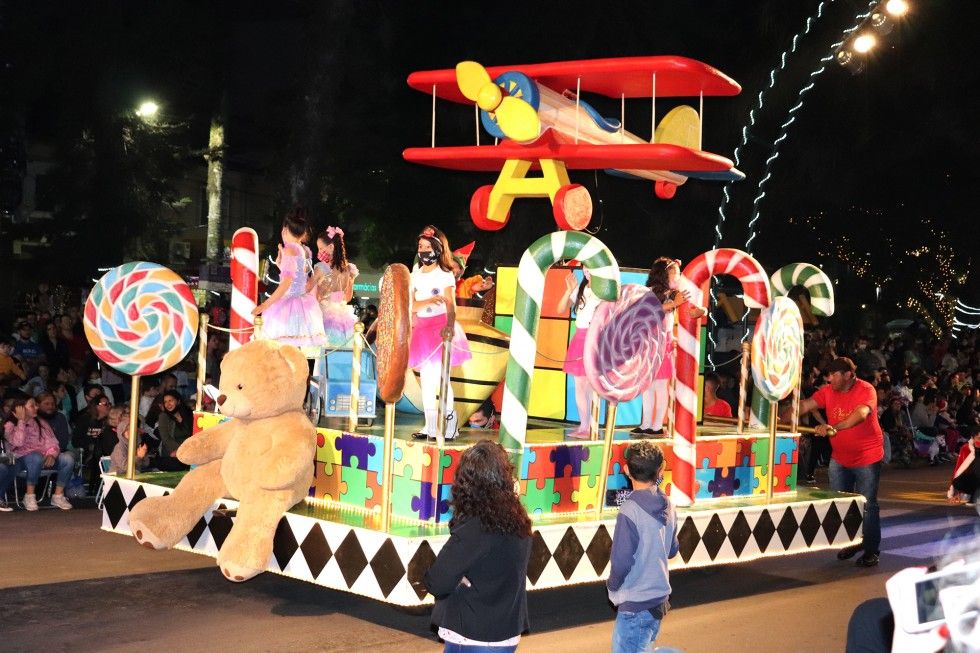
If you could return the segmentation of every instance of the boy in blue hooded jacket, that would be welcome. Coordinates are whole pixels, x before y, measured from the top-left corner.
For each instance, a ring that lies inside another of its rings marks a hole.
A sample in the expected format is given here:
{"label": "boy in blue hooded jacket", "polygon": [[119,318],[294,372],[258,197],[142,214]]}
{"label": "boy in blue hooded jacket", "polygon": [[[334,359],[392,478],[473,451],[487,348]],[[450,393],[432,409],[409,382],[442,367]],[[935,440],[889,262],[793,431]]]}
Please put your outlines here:
{"label": "boy in blue hooded jacket", "polygon": [[667,561],[678,553],[676,512],[660,486],[665,465],[663,451],[651,441],[640,441],[627,446],[625,472],[632,482],[633,492],[621,507],[616,523],[611,553],[611,568],[607,585],[610,601],[618,608],[612,643],[613,653],[632,653],[648,650],[659,631],[662,619],[669,608],[668,600],[671,592]]}

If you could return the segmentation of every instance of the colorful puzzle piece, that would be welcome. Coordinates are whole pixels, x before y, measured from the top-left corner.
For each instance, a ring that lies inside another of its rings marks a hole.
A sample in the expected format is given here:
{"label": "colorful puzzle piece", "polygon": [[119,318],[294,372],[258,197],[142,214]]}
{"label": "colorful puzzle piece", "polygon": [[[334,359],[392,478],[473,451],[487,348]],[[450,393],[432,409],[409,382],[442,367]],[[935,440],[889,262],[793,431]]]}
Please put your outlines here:
{"label": "colorful puzzle piece", "polygon": [[756,475],[756,468],[748,466],[739,466],[734,468],[734,475],[738,482],[738,486],[737,495],[748,495],[753,493],[759,481]]}
{"label": "colorful puzzle piece", "polygon": [[[368,470],[368,458],[377,453],[377,446],[366,437],[348,434],[345,433],[335,438],[335,447],[341,454],[341,465],[346,468],[356,468],[362,470]],[[356,460],[356,466],[353,460]]]}
{"label": "colorful puzzle piece", "polygon": [[762,468],[768,467],[769,455],[769,442],[767,438],[756,438],[751,446],[752,456],[751,465]]}
{"label": "colorful puzzle piece", "polygon": [[797,486],[797,480],[796,465],[787,463],[785,464],[778,464],[774,465],[775,472],[773,478],[774,485],[773,492],[786,492],[795,491]]}
{"label": "colorful puzzle piece", "polygon": [[365,504],[366,508],[371,509],[380,508],[383,495],[380,483],[380,474],[368,469],[366,476],[367,489],[371,492],[370,498],[366,499]]}
{"label": "colorful puzzle piece", "polygon": [[572,477],[563,477],[554,479],[553,489],[559,494],[559,498],[553,507],[551,512],[573,512],[579,510],[578,505],[573,496],[576,489],[576,481],[579,479]]}
{"label": "colorful puzzle piece", "polygon": [[437,514],[436,507],[436,498],[434,495],[434,489],[432,484],[426,481],[421,481],[417,495],[413,497],[411,506],[413,511],[418,513],[419,519],[426,520],[434,518]]}
{"label": "colorful puzzle piece", "polygon": [[723,446],[721,442],[716,440],[699,440],[696,444],[697,459],[701,468],[715,468],[721,466],[718,459],[722,452]]}
{"label": "colorful puzzle piece", "polygon": [[405,466],[406,476],[392,476],[391,508],[392,513],[403,517],[414,518],[418,519],[418,513],[413,508],[413,503],[418,496],[420,481],[412,479],[413,469],[409,466]]}
{"label": "colorful puzzle piece", "polygon": [[462,450],[458,449],[446,449],[441,452],[439,478],[436,480],[441,484],[446,484],[450,485],[455,482],[455,474],[459,463],[459,459],[462,454]]}
{"label": "colorful puzzle piece", "polygon": [[[422,480],[422,469],[431,462],[431,454],[423,444],[399,440],[395,440],[392,471],[394,477],[404,477],[418,481]],[[406,467],[409,471],[406,475]]]}
{"label": "colorful puzzle piece", "polygon": [[628,479],[623,471],[622,463],[616,462],[611,465],[612,470],[607,479],[607,489],[614,490],[624,489],[628,487]]}
{"label": "colorful puzzle piece", "polygon": [[593,476],[597,476],[601,473],[602,461],[602,450],[601,446],[594,446],[582,445],[583,453],[580,468],[580,475],[584,477]]}
{"label": "colorful puzzle piece", "polygon": [[751,468],[754,471],[755,481],[752,494],[759,494],[763,495],[767,493],[767,470],[762,466],[756,466]]}
{"label": "colorful puzzle piece", "polygon": [[732,467],[714,469],[715,473],[714,480],[708,483],[711,496],[716,498],[734,496],[740,485],[740,481],[737,477],[735,472],[736,468]]}
{"label": "colorful puzzle piece", "polygon": [[576,504],[579,511],[594,509],[597,505],[599,500],[599,495],[598,478],[595,476],[580,476],[572,479],[573,485],[572,500]]}
{"label": "colorful puzzle piece", "polygon": [[557,446],[539,446],[534,448],[534,453],[533,460],[528,460],[526,479],[548,479],[553,477],[555,468],[555,464],[551,457],[551,453],[558,447]]}
{"label": "colorful puzzle piece", "polygon": [[776,437],[776,444],[775,462],[778,464],[790,464],[798,462],[798,439],[791,437]]}
{"label": "colorful puzzle piece", "polygon": [[322,429],[317,429],[317,446],[315,458],[318,462],[335,464],[339,465],[342,461],[340,454],[335,445],[336,437]]}
{"label": "colorful puzzle piece", "polygon": [[320,499],[324,499],[336,501],[340,500],[341,492],[347,489],[341,478],[341,469],[339,465],[328,463],[324,463],[316,462],[314,468],[313,497]]}
{"label": "colorful puzzle piece", "polygon": [[561,496],[554,488],[555,479],[530,479],[521,482],[522,490],[522,501],[530,514],[539,514],[552,512],[555,505],[561,500]]}
{"label": "colorful puzzle piece", "polygon": [[567,478],[581,476],[582,459],[589,455],[583,445],[559,445],[550,452],[549,457],[554,465],[553,475],[555,479],[562,478]]}
{"label": "colorful puzzle piece", "polygon": [[695,496],[696,499],[704,499],[713,498],[710,486],[714,481],[716,470],[708,468],[700,468],[695,470],[695,477],[696,481]]}
{"label": "colorful puzzle piece", "polygon": [[341,493],[341,502],[360,507],[365,507],[368,499],[372,498],[371,494],[372,492],[368,485],[367,479],[368,471],[361,469],[348,467],[342,469],[341,475],[346,487]]}
{"label": "colorful puzzle piece", "polygon": [[735,466],[742,467],[749,467],[753,466],[752,441],[748,439],[739,439],[735,441],[736,451],[736,457]]}

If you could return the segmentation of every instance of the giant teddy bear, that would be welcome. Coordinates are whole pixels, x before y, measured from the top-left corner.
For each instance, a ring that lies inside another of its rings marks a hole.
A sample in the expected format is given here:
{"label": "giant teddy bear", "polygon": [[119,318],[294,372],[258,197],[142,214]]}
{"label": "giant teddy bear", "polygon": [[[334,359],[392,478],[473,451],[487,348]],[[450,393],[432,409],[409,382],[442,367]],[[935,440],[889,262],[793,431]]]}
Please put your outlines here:
{"label": "giant teddy bear", "polygon": [[132,508],[129,521],[131,530],[140,544],[153,549],[170,548],[183,538],[213,503],[227,495],[240,501],[235,522],[218,555],[217,562],[226,578],[240,583],[265,570],[272,554],[274,533],[284,512],[307,496],[312,480],[317,431],[302,409],[307,389],[308,367],[305,356],[295,347],[268,340],[253,341],[226,355],[221,365],[219,411],[231,419],[189,437],[176,451],[179,461],[197,466],[185,475],[170,496],[145,498]]}

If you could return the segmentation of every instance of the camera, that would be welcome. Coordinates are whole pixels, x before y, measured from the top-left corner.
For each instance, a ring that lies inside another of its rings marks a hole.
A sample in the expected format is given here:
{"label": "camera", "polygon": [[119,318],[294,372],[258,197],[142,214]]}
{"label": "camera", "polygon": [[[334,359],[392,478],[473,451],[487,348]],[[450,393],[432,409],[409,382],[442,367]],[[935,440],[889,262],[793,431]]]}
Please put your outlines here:
{"label": "camera", "polygon": [[940,592],[953,588],[967,587],[975,583],[980,573],[980,561],[959,565],[950,565],[940,570],[902,579],[895,588],[897,601],[892,601],[895,611],[896,625],[910,633],[926,632],[935,628],[946,621],[940,597]]}

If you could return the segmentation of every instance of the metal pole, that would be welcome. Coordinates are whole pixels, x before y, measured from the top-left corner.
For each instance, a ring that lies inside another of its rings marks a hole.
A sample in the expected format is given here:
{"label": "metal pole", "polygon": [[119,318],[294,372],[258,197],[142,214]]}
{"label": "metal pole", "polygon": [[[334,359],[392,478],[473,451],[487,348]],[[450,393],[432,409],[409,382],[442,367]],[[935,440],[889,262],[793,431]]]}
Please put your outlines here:
{"label": "metal pole", "polygon": [[138,426],[140,393],[139,388],[140,375],[133,375],[131,378],[131,390],[129,424],[129,444],[127,456],[127,465],[126,478],[132,480],[135,474],[135,470],[136,450],[139,445],[139,435],[137,432]]}
{"label": "metal pole", "polygon": [[[597,392],[593,391],[591,394],[589,434],[589,439],[595,441],[598,437],[599,423],[600,417],[601,401]],[[583,382],[583,383],[588,382],[583,378],[582,380],[576,381],[576,383]]]}
{"label": "metal pole", "polygon": [[[735,425],[737,420],[734,418],[730,418],[711,416],[706,416],[704,420],[706,424],[721,425]],[[812,434],[815,432],[814,428],[805,426],[797,426],[797,431],[795,432]],[[777,431],[780,432],[791,433],[788,426],[777,426]]]}
{"label": "metal pole", "polygon": [[737,416],[737,433],[741,435],[744,431],[744,419],[747,390],[748,364],[750,348],[750,344],[744,341],[741,345],[741,362],[739,382],[739,394]]}
{"label": "metal pole", "polygon": [[602,466],[600,470],[598,482],[598,489],[599,493],[595,508],[595,518],[600,519],[603,510],[609,470],[609,465],[611,454],[611,448],[615,427],[615,422],[618,403],[609,401],[607,408],[607,417],[602,452]]}
{"label": "metal pole", "polygon": [[800,381],[794,389],[792,397],[792,406],[790,431],[795,433],[799,427],[801,391],[802,379],[802,375]]}
{"label": "metal pole", "polygon": [[253,334],[252,339],[255,340],[264,339],[263,326],[264,318],[260,315],[255,317],[253,328]]}
{"label": "metal pole", "polygon": [[444,446],[445,430],[445,424],[448,413],[453,407],[446,404],[450,385],[452,342],[455,325],[455,304],[449,301],[446,305],[447,311],[447,321],[441,332],[443,348],[442,354],[439,399],[437,406],[437,420],[436,433],[437,445],[441,450]]}
{"label": "metal pole", "polygon": [[[354,325],[354,335],[352,347],[352,360],[349,417],[348,426],[348,431],[352,433],[356,431],[358,421],[359,409],[359,390],[361,366],[361,360],[363,348],[363,336],[364,326],[362,322],[356,322]],[[325,384],[321,382],[321,386],[325,388]],[[325,390],[321,388],[321,393]]]}
{"label": "metal pole", "polygon": [[778,402],[774,401],[770,404],[769,427],[769,446],[768,463],[767,486],[767,503],[771,503],[773,498],[775,451],[778,414]]}
{"label": "metal pole", "polygon": [[[209,317],[206,313],[200,316],[199,337],[199,345],[197,367],[197,389],[195,407],[195,411],[201,411],[202,407],[203,393],[206,371],[206,363]],[[137,403],[139,398],[135,398]]]}
{"label": "metal pole", "polygon": [[386,402],[385,407],[384,436],[384,454],[381,484],[381,532],[387,532],[390,524],[391,513],[390,509],[392,489],[393,447],[395,418],[395,404]]}

